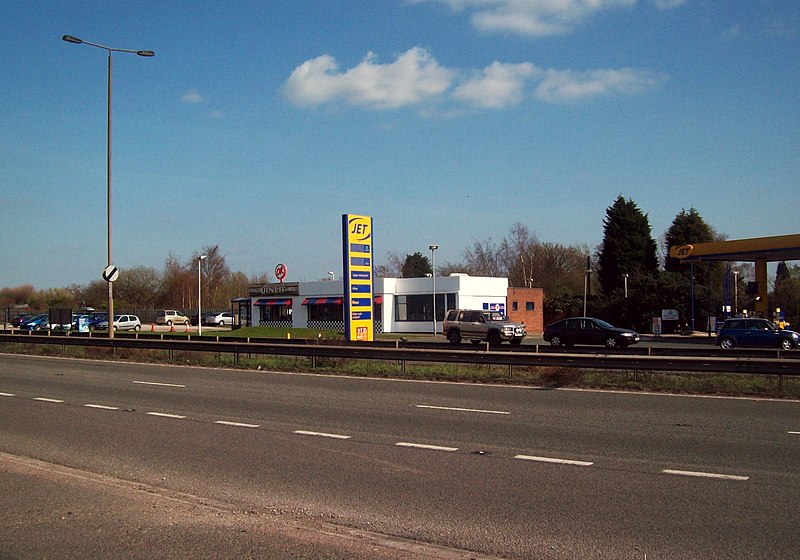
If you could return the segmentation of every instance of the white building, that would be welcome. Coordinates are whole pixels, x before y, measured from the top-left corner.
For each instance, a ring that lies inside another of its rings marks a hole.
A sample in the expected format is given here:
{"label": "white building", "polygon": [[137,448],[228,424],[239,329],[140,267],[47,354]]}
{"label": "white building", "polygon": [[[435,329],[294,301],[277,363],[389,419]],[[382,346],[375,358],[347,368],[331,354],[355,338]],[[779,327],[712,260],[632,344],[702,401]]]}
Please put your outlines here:
{"label": "white building", "polygon": [[[433,333],[433,297],[435,280],[435,297],[436,332],[441,332],[445,310],[457,308],[506,310],[508,278],[473,277],[460,274],[446,277],[406,278],[379,278],[374,281],[373,316],[376,333]],[[241,325],[253,325],[336,330],[344,330],[343,305],[343,281],[329,281],[276,283],[251,286],[247,297],[233,300]]]}

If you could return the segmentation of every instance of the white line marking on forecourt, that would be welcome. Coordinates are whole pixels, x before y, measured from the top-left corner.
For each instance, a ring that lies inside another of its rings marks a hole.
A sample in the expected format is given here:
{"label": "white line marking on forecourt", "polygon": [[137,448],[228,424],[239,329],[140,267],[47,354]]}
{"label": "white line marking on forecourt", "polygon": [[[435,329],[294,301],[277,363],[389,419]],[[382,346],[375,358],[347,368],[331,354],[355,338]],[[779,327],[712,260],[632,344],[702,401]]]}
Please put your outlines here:
{"label": "white line marking on forecourt", "polygon": [[9,393],[0,393],[0,396],[9,397],[13,397],[17,395],[10,393]]}
{"label": "white line marking on forecourt", "polygon": [[107,410],[119,410],[119,408],[117,407],[104,405],[94,404],[85,404],[84,406],[88,408]]}
{"label": "white line marking on forecourt", "polygon": [[664,469],[662,473],[682,476],[695,477],[709,478],[729,480],[740,481],[745,481],[749,480],[749,476],[741,476],[724,474],[701,472],[687,471]]}
{"label": "white line marking on forecourt", "polygon": [[413,443],[405,442],[399,442],[394,445],[399,447],[414,448],[430,450],[443,451],[453,452],[458,450],[458,448],[441,446],[422,444]]}
{"label": "white line marking on forecourt", "polygon": [[588,467],[593,465],[593,462],[563,459],[523,455],[517,455],[513,458],[517,459],[529,461],[549,463],[567,465]]}
{"label": "white line marking on forecourt", "polygon": [[166,413],[154,412],[148,412],[145,414],[152,416],[168,418],[180,419],[184,419],[187,417],[183,415],[170,414]]}
{"label": "white line marking on forecourt", "polygon": [[453,407],[450,407],[427,405],[416,405],[417,408],[421,408],[443,410],[450,411],[469,412],[491,414],[505,415],[509,415],[511,412],[503,411],[475,409]]}
{"label": "white line marking on forecourt", "polygon": [[261,425],[258,424],[250,424],[237,422],[225,421],[215,421],[215,424],[222,425],[237,427],[257,428]]}
{"label": "white line marking on forecourt", "polygon": [[800,431],[789,431],[788,434],[795,435],[800,435]]}
{"label": "white line marking on forecourt", "polygon": [[62,400],[49,398],[41,397],[37,397],[32,400],[34,400],[43,402],[56,403],[63,403],[64,401]]}
{"label": "white line marking on forecourt", "polygon": [[295,430],[293,433],[300,435],[312,436],[329,438],[336,439],[351,439],[351,436],[347,435],[336,434],[320,432],[309,431],[301,430]]}
{"label": "white line marking on forecourt", "polygon": [[160,386],[169,387],[186,388],[186,386],[182,384],[163,383],[157,382],[136,381],[132,381],[132,383],[137,384],[147,385]]}

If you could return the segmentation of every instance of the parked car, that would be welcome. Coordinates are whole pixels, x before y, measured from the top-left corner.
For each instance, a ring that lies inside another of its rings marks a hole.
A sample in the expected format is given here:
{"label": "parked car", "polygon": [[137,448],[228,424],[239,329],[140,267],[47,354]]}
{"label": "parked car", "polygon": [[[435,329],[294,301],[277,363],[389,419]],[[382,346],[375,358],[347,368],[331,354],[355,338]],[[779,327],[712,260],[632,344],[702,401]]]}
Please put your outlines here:
{"label": "parked car", "polygon": [[[130,330],[139,331],[141,328],[141,322],[137,315],[115,315],[113,326],[114,330]],[[107,319],[98,323],[96,328],[101,329],[109,329],[109,324]]]}
{"label": "parked car", "polygon": [[770,320],[758,318],[735,318],[726,320],[718,330],[715,343],[725,350],[730,350],[738,346],[747,347],[756,347],[779,348],[783,350],[791,350],[800,346],[800,333],[793,331],[779,328]]}
{"label": "parked car", "polygon": [[527,334],[524,325],[509,321],[507,317],[498,311],[453,309],[447,311],[443,324],[443,333],[452,344],[460,344],[463,337],[470,340],[474,344],[478,344],[482,341],[486,341],[493,345],[498,345],[507,340],[512,345],[519,345]]}
{"label": "parked car", "polygon": [[20,328],[26,330],[47,330],[50,328],[49,319],[49,315],[46,313],[40,314],[28,319],[20,324]]}
{"label": "parked car", "polygon": [[588,317],[575,317],[561,320],[545,326],[543,338],[553,346],[592,345],[603,345],[609,348],[623,348],[639,342],[640,338],[637,332],[629,329],[618,328],[600,319]]}
{"label": "parked car", "polygon": [[18,328],[27,320],[36,316],[32,314],[22,314],[17,316],[12,319],[11,323],[12,327]]}
{"label": "parked car", "polygon": [[108,312],[95,312],[90,314],[89,321],[89,329],[92,330],[96,329],[101,322],[105,322],[107,329],[108,317]]}
{"label": "parked car", "polygon": [[204,324],[221,326],[232,325],[234,324],[234,315],[230,312],[222,312],[220,313],[206,315],[203,320]]}
{"label": "parked car", "polygon": [[171,326],[177,324],[183,324],[188,326],[190,323],[190,319],[178,310],[161,310],[156,319],[156,323],[159,324]]}

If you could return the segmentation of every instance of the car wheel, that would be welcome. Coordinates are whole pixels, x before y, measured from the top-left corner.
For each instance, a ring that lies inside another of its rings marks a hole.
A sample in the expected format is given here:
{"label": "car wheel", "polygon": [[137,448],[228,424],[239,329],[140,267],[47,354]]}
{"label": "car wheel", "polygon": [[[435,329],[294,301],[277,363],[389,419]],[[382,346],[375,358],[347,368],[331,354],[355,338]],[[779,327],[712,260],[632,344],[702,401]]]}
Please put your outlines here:
{"label": "car wheel", "polygon": [[140,331],[141,327],[141,325],[138,325],[138,324],[134,326],[134,331]]}
{"label": "car wheel", "polygon": [[510,341],[510,344],[513,346],[520,346],[522,342],[522,339],[520,338],[515,338]]}
{"label": "car wheel", "polygon": [[487,340],[491,346],[497,346],[501,344],[502,342],[500,335],[497,331],[490,331],[492,332],[488,333]]}
{"label": "car wheel", "polygon": [[785,350],[792,350],[794,347],[792,340],[787,338],[783,338],[782,340],[781,338],[779,345],[780,349]]}
{"label": "car wheel", "polygon": [[171,327],[173,324],[174,323],[170,320],[169,319],[166,323],[166,325]]}
{"label": "car wheel", "polygon": [[734,349],[736,345],[733,339],[731,338],[725,337],[727,338],[723,338],[720,342],[720,348],[721,348],[725,350],[729,350]]}
{"label": "car wheel", "polygon": [[553,335],[550,341],[550,345],[554,347],[558,347],[562,345],[562,341],[559,335]]}
{"label": "car wheel", "polygon": [[114,325],[113,328],[114,331],[117,331],[118,330],[118,326],[116,325]]}
{"label": "car wheel", "polygon": [[450,343],[454,345],[457,345],[461,343],[461,336],[459,331],[455,330],[452,330],[448,332],[448,336],[447,337]]}
{"label": "car wheel", "polygon": [[608,348],[616,348],[618,347],[618,343],[616,339],[615,338],[611,336],[607,338],[605,342],[605,346]]}
{"label": "car wheel", "polygon": [[189,320],[185,320],[183,324],[188,327],[190,323]]}
{"label": "car wheel", "polygon": [[220,320],[219,322],[219,326],[224,327],[226,324],[224,320]]}

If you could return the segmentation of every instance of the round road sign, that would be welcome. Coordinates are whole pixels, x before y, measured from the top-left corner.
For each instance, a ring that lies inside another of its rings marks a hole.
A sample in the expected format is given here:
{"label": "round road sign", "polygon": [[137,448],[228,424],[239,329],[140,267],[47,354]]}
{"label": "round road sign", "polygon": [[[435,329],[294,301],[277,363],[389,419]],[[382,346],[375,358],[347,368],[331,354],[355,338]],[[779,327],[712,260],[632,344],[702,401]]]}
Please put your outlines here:
{"label": "round road sign", "polygon": [[117,280],[119,276],[119,269],[113,265],[109,265],[103,270],[102,277],[106,282],[113,282]]}
{"label": "round road sign", "polygon": [[275,271],[275,275],[278,280],[282,282],[285,277],[286,277],[287,273],[287,269],[285,265],[281,263],[276,266]]}

